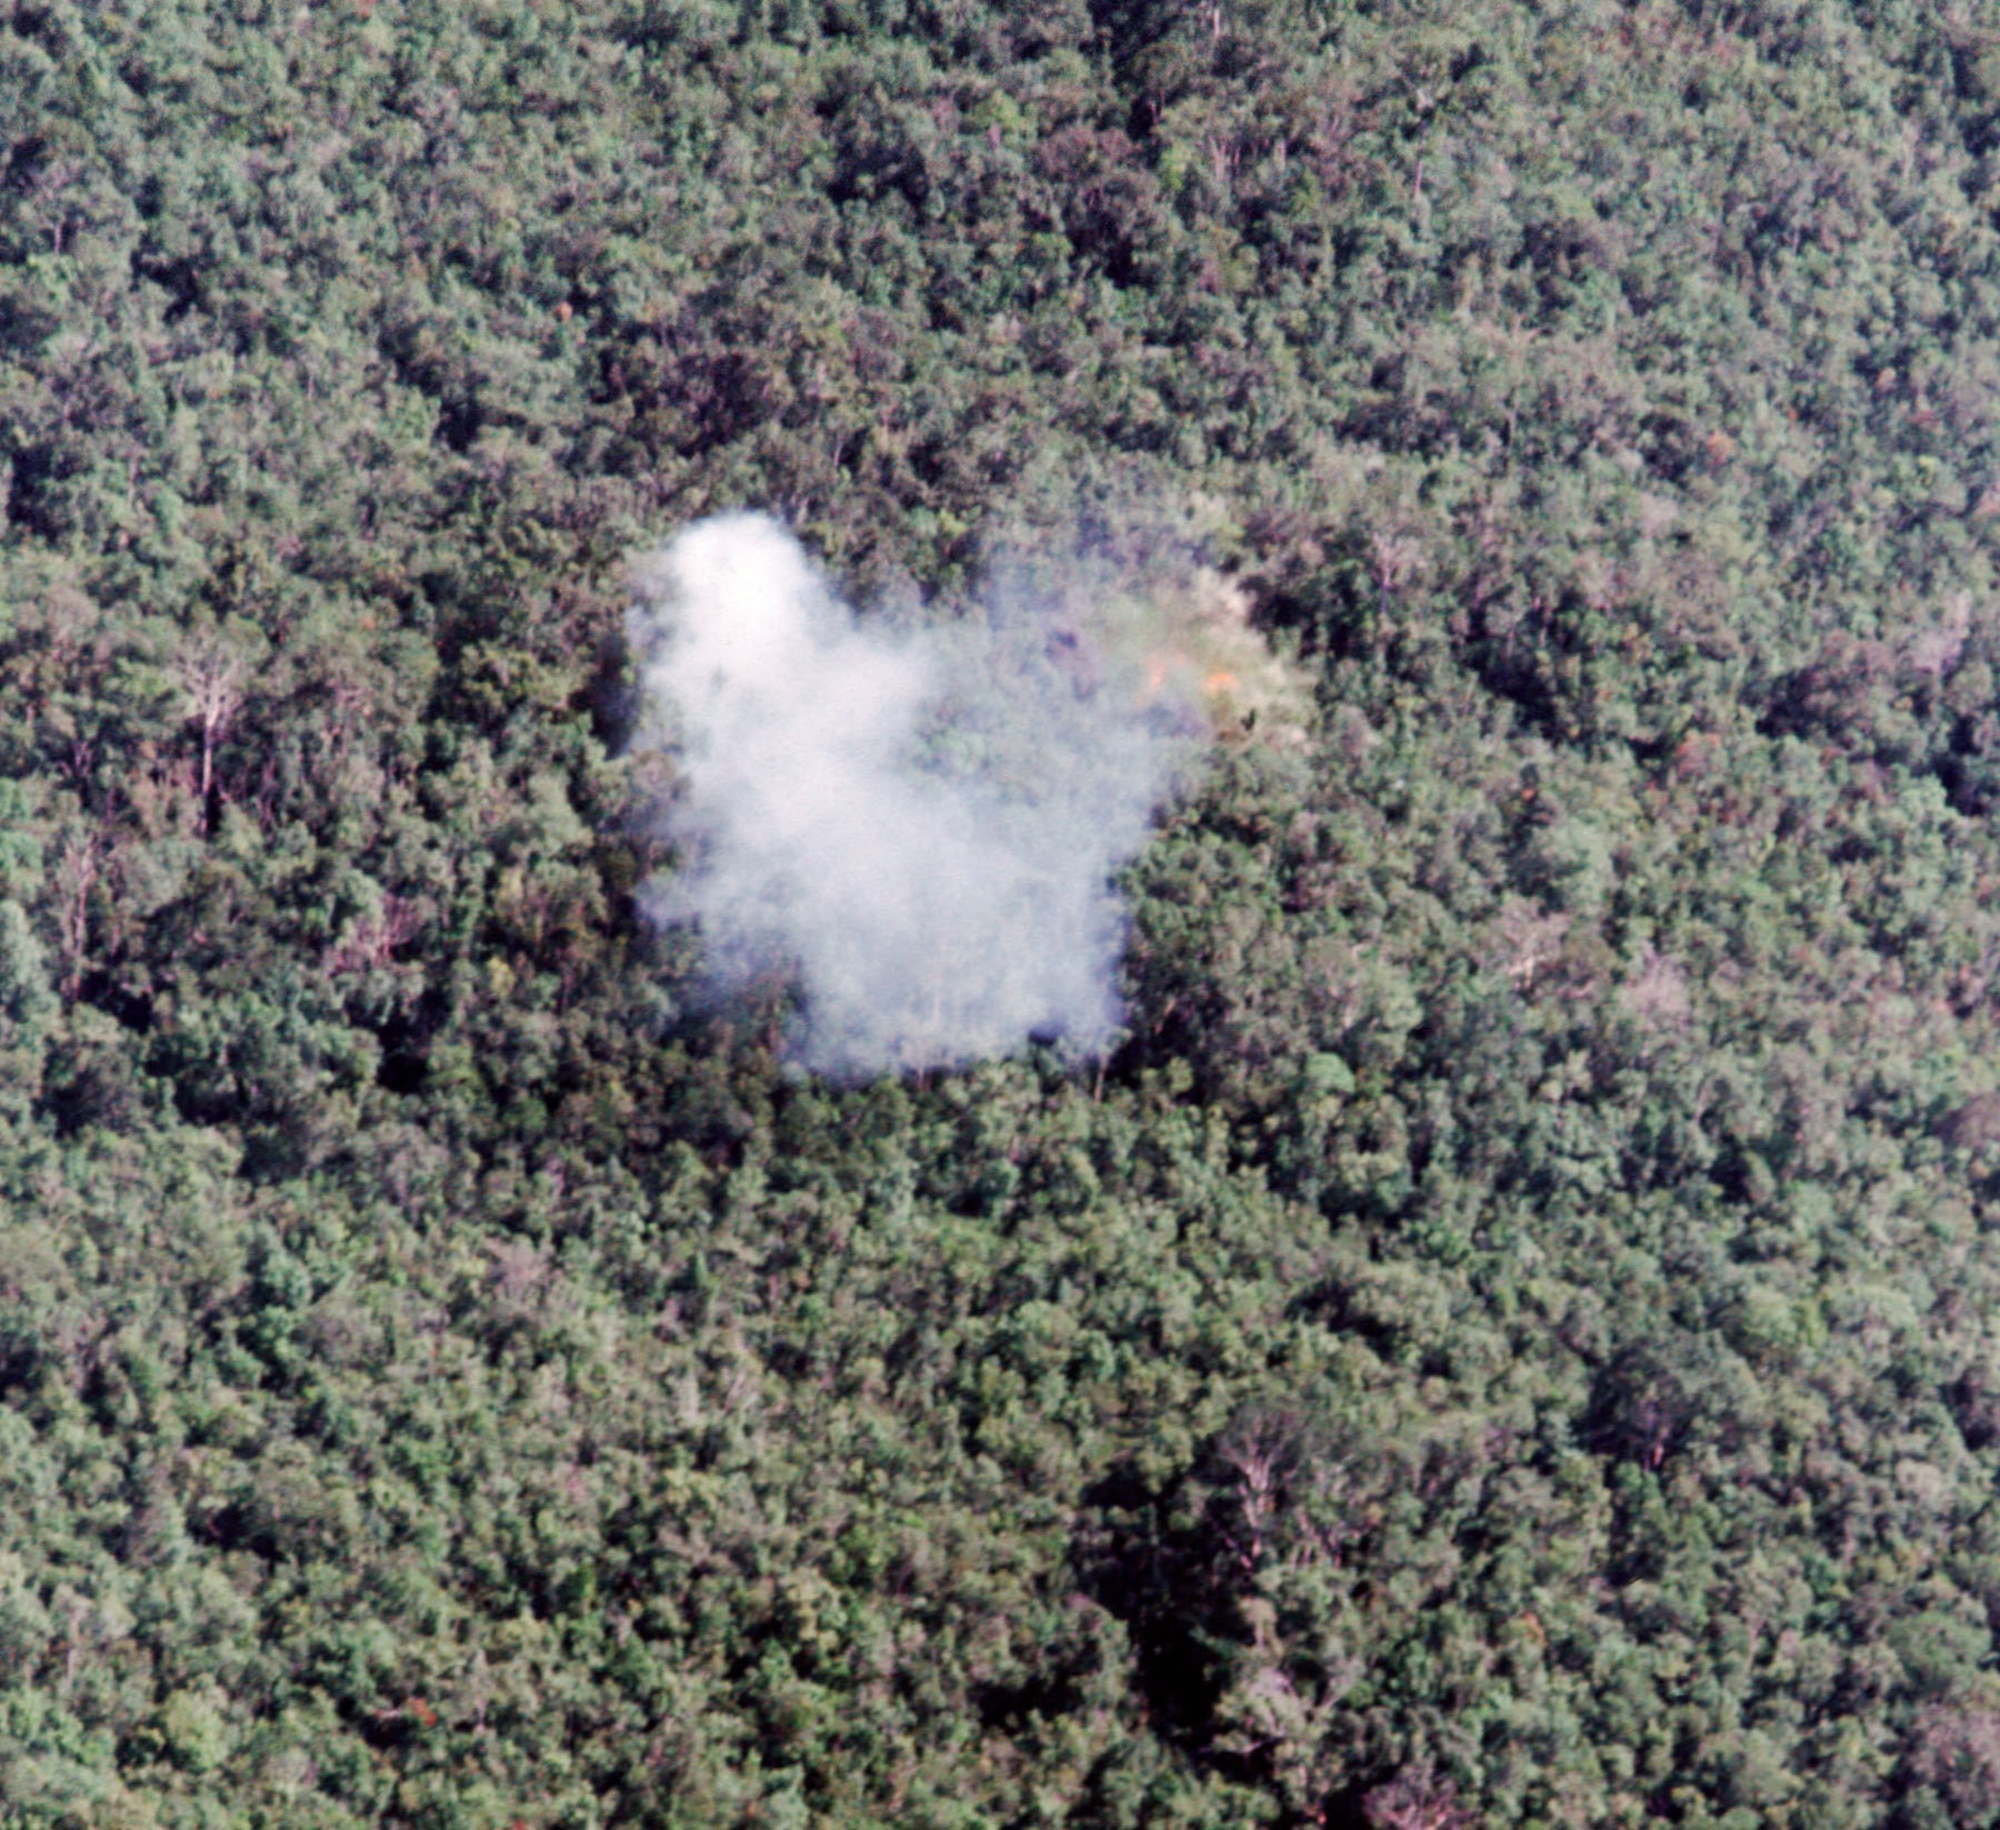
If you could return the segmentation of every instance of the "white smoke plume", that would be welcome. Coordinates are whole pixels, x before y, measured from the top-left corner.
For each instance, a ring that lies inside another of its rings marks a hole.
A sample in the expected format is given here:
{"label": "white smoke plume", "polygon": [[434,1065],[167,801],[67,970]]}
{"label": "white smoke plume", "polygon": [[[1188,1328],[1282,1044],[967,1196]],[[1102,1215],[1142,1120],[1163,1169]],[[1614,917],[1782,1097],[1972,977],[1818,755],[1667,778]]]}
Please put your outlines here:
{"label": "white smoke plume", "polygon": [[685,861],[647,891],[654,919],[698,923],[712,977],[727,987],[779,972],[793,975],[805,1014],[793,1049],[807,1067],[838,1076],[947,1065],[1018,1050],[1033,1034],[1055,1032],[1078,1053],[1102,1047],[1119,1022],[1114,976],[1124,928],[1111,877],[1143,845],[1151,818],[1206,729],[1182,697],[1109,657],[1068,607],[997,601],[980,622],[898,631],[856,621],[787,532],[767,517],[739,513],[694,524],[639,567],[632,627],[654,739],[678,750],[682,784],[666,816]]}

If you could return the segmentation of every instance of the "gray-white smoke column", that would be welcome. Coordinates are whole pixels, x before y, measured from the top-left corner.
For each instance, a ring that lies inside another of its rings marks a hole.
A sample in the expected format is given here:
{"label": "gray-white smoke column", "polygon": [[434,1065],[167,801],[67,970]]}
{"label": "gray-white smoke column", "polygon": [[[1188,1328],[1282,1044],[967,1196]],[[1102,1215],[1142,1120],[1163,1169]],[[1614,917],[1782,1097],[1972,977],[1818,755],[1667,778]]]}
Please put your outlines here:
{"label": "gray-white smoke column", "polygon": [[679,750],[683,785],[666,816],[685,856],[680,870],[650,886],[647,906],[655,919],[698,923],[712,975],[727,986],[777,971],[795,974],[806,1015],[794,1049],[806,1066],[840,1076],[948,1064],[1012,1052],[1043,1030],[1084,1052],[1104,1043],[1119,1021],[1115,982],[1124,923],[1111,878],[1138,849],[1194,742],[1195,722],[1099,665],[1065,609],[999,601],[980,622],[895,631],[859,622],[780,524],[741,513],[693,524],[640,567],[632,629],[655,736]]}

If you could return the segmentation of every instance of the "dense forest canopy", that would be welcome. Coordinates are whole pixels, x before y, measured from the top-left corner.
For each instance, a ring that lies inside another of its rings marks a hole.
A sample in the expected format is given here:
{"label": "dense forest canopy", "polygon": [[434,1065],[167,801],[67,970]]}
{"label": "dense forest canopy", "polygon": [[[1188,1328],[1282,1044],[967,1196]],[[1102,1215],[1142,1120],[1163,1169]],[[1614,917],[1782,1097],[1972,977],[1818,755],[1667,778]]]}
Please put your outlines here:
{"label": "dense forest canopy", "polygon": [[[1896,0],[742,0],[330,0],[324,4],[0,2],[0,1818],[18,1825],[706,1825],[1989,1826],[2000,1820],[2000,835],[2000,231],[2000,7]],[[775,514],[858,603],[938,621],[966,614],[1007,554],[1209,568],[1312,682],[1299,744],[1225,744],[1127,872],[1122,1031],[1097,1064],[1032,1047],[956,1071],[827,1081],[782,1055],[783,999],[703,1006],[699,935],[644,919],[639,886],[675,869],[624,628],[631,558],[708,513]]]}

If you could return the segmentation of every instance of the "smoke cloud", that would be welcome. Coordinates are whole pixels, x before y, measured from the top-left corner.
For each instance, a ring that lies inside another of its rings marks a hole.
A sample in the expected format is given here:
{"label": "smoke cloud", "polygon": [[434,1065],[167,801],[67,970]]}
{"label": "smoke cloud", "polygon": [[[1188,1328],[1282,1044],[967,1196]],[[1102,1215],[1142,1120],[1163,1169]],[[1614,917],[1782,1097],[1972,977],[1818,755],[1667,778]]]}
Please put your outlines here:
{"label": "smoke cloud", "polygon": [[648,886],[647,909],[657,921],[698,923],[712,977],[725,988],[784,973],[797,985],[803,1016],[792,1047],[807,1067],[838,1076],[947,1065],[1010,1052],[1050,1031],[1080,1053],[1103,1046],[1120,1019],[1114,980],[1124,925],[1111,877],[1144,844],[1150,820],[1210,731],[1175,668],[1094,637],[1072,603],[1031,602],[1025,590],[999,592],[977,621],[900,630],[855,620],[785,529],[766,517],[741,513],[694,524],[639,567],[631,626],[655,740],[678,751],[683,781],[665,817],[684,854],[680,869]]}

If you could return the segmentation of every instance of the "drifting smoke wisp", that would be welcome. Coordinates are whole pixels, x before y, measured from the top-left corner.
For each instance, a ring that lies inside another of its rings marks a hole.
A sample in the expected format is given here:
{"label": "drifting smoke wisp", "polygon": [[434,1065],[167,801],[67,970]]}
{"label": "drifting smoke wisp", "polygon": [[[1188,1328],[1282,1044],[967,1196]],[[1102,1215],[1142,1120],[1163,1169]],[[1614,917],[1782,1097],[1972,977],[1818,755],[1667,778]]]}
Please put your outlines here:
{"label": "drifting smoke wisp", "polygon": [[1033,1033],[1055,1032],[1080,1051],[1102,1045],[1119,1020],[1114,978],[1124,925],[1110,877],[1143,844],[1150,819],[1206,729],[1189,708],[1106,657],[1063,611],[999,603],[983,623],[898,634],[858,625],[786,531],[762,515],[730,515],[691,526],[641,567],[632,626],[650,711],[681,757],[683,788],[668,817],[686,862],[648,892],[655,919],[699,923],[711,973],[726,986],[778,972],[794,974],[805,1012],[795,1051],[808,1067],[838,1075],[943,1065],[1014,1051]]}

